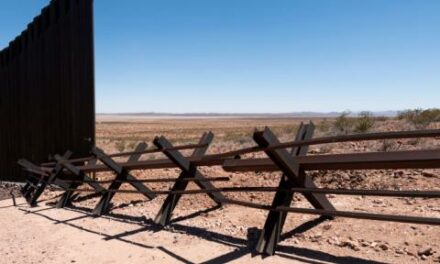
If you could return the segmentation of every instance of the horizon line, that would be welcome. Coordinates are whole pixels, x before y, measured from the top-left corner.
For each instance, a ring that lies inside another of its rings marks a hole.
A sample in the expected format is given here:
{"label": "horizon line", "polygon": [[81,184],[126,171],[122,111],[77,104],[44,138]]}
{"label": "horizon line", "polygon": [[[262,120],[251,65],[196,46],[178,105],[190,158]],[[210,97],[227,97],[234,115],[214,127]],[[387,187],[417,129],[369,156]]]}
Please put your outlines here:
{"label": "horizon line", "polygon": [[310,111],[288,112],[254,112],[256,113],[248,112],[186,112],[182,113],[176,112],[113,112],[115,113],[106,112],[96,113],[96,115],[120,115],[143,116],[336,116],[342,114],[340,113],[349,112],[349,115],[357,115],[362,112],[367,111],[376,116],[384,115],[389,116],[396,116],[400,112],[406,110],[396,110],[374,111],[370,111],[366,110],[362,111],[351,111],[347,110],[345,111],[328,111],[324,112],[320,111]]}

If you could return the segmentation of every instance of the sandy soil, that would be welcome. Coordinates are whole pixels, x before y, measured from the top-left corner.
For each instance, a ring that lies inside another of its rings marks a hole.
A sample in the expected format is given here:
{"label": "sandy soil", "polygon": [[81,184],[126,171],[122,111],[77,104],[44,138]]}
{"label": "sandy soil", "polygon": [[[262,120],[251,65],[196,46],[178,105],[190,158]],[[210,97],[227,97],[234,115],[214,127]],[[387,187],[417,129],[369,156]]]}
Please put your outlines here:
{"label": "sandy soil", "polygon": [[[97,218],[90,216],[89,212],[97,202],[97,198],[85,200],[80,197],[71,208],[56,209],[52,206],[59,192],[47,190],[37,208],[29,208],[22,199],[18,199],[19,206],[14,207],[10,199],[0,201],[0,263],[233,263],[431,263],[440,262],[440,227],[420,225],[337,218],[331,221],[318,222],[314,216],[289,214],[283,233],[282,241],[276,255],[264,259],[252,251],[268,212],[229,205],[213,210],[214,204],[203,194],[184,196],[175,210],[172,226],[162,229],[152,222],[164,199],[163,195],[151,201],[138,194],[117,194],[113,201],[113,209],[108,215]],[[251,145],[249,138],[254,126],[262,126],[266,123],[274,127],[278,135],[285,140],[293,137],[298,120],[281,119],[277,120],[233,120],[211,120],[152,120],[148,122],[104,122],[97,125],[98,145],[108,152],[115,152],[118,148],[131,149],[133,144],[163,133],[175,142],[185,141],[192,142],[209,127],[219,136],[210,149],[213,153]],[[394,190],[407,189],[440,189],[440,170],[378,170],[380,171],[314,172],[309,173],[320,187],[371,189],[377,188]],[[440,217],[440,199],[391,198],[329,195],[329,198],[337,209],[355,211]],[[428,140],[404,140],[396,142],[362,142],[311,147],[310,155],[383,150],[385,143],[387,149],[405,149],[440,148],[440,139]],[[235,174],[224,172],[220,167],[200,168],[205,175],[230,177],[229,182],[216,182],[215,186],[276,186],[280,177],[280,173],[245,173]],[[176,177],[179,173],[177,169],[132,172],[138,178]],[[272,194],[245,194],[234,193],[226,195],[232,198],[267,204],[271,202]],[[399,129],[404,125],[394,121],[376,124],[376,129],[382,131]],[[295,195],[293,205],[299,207],[310,207],[302,195]],[[147,185],[154,190],[168,189],[170,184],[156,183]],[[97,174],[98,179],[106,179],[113,176],[109,173]],[[190,184],[189,189],[198,188]],[[145,158],[159,158],[153,155]],[[130,185],[123,189],[131,189]]]}
{"label": "sandy soil", "polygon": [[[398,263],[421,262],[432,263],[440,260],[440,232],[438,227],[420,225],[402,224],[338,218],[331,221],[326,221],[303,233],[294,228],[304,223],[313,224],[314,217],[299,215],[289,215],[282,242],[277,255],[263,259],[252,252],[252,243],[257,237],[266,213],[262,211],[233,206],[228,206],[192,217],[190,212],[206,209],[194,204],[191,210],[178,210],[174,218],[180,220],[163,230],[153,224],[151,219],[160,206],[160,199],[149,202],[144,201],[133,204],[118,204],[119,208],[115,209],[107,216],[96,218],[89,216],[86,206],[93,202],[83,204],[79,207],[56,209],[43,203],[38,207],[29,209],[20,198],[18,207],[13,207],[11,200],[0,201],[0,247],[1,263],[172,263],[359,263]],[[338,208],[350,207],[367,208],[373,203],[378,211],[397,212],[390,207],[390,203],[381,199],[357,198],[335,198],[331,199]],[[415,200],[411,206],[419,209],[417,215],[440,216],[438,204]],[[404,208],[407,201],[396,199],[392,201],[393,207]],[[422,257],[417,254],[423,252],[430,252],[430,256]]]}

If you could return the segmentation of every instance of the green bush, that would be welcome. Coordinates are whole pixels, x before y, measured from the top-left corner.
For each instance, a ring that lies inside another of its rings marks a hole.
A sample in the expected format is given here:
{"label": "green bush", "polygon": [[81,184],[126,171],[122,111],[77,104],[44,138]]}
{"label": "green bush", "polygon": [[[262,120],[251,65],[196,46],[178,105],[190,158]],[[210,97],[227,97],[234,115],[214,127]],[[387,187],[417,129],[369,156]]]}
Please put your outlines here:
{"label": "green bush", "polygon": [[428,109],[424,110],[422,109],[406,110],[398,113],[397,119],[401,120],[405,120],[413,125],[417,128],[425,128],[431,124],[431,123],[440,121],[440,109],[432,108],[434,109]]}
{"label": "green bush", "polygon": [[334,127],[339,133],[343,133],[347,134],[347,133],[351,132],[354,124],[354,120],[353,119],[348,117],[350,113],[349,111],[345,111],[338,117],[336,119],[334,123]]}
{"label": "green bush", "polygon": [[364,133],[368,131],[374,126],[375,120],[371,112],[365,111],[364,111],[359,114],[359,118],[356,119],[355,124],[355,132],[362,133]]}

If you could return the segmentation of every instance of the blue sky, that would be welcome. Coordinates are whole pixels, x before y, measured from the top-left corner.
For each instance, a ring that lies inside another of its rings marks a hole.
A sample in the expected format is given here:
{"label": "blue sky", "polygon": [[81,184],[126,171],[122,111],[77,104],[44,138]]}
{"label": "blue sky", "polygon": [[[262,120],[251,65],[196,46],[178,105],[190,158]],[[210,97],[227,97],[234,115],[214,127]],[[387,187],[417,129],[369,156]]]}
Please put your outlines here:
{"label": "blue sky", "polygon": [[[376,111],[416,108],[440,107],[440,0],[290,0],[133,0],[127,1],[95,0],[96,111],[100,113],[123,112],[266,112],[369,110]],[[0,47],[4,48],[49,1],[45,0],[3,0],[0,4]]]}

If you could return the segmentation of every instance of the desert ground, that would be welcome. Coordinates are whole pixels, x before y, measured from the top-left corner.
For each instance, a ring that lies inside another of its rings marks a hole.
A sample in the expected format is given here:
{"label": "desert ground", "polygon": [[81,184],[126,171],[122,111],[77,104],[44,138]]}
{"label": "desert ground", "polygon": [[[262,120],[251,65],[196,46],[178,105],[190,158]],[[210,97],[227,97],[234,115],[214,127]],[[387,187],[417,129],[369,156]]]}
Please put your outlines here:
{"label": "desert ground", "polygon": [[[85,199],[81,195],[70,208],[56,209],[52,206],[61,192],[54,190],[46,190],[37,208],[29,208],[22,198],[17,198],[17,206],[12,206],[12,200],[7,197],[11,186],[3,186],[0,198],[0,263],[431,263],[440,262],[440,227],[434,226],[342,218],[320,222],[316,216],[296,214],[289,214],[283,231],[282,240],[275,256],[261,257],[253,251],[259,232],[263,226],[267,212],[228,204],[218,209],[205,194],[185,195],[174,212],[172,225],[163,229],[152,222],[164,199],[164,195],[150,201],[146,197],[136,194],[116,194],[111,212],[104,216],[96,218],[89,215],[98,198]],[[98,118],[96,126],[98,146],[108,153],[132,150],[141,140],[150,144],[156,135],[163,135],[175,144],[196,143],[203,132],[212,131],[216,138],[207,153],[218,153],[254,145],[252,138],[253,131],[268,126],[284,141],[293,139],[299,124],[310,119],[286,118],[153,118]],[[427,169],[407,170],[335,171],[317,171],[309,173],[320,187],[364,189],[415,190],[440,189],[440,170]],[[332,202],[339,210],[440,217],[440,199],[371,197],[327,195]],[[440,148],[440,143],[438,139],[420,139],[373,141],[319,145],[310,147],[309,155],[336,153],[427,149]],[[203,175],[215,177],[224,176],[230,179],[226,182],[215,182],[214,186],[277,186],[281,173],[231,173],[223,171],[221,167],[202,167]],[[415,129],[410,122],[388,118],[376,118],[369,131],[389,131]],[[270,205],[273,193],[227,193],[226,197]],[[178,177],[179,169],[136,171],[132,174],[141,179]],[[334,128],[335,120],[314,118],[317,128],[314,137],[338,133]],[[295,194],[292,206],[310,207],[306,200],[300,195]],[[171,183],[147,183],[154,190],[166,190],[171,187]],[[110,173],[101,173],[94,176],[98,179],[109,179],[114,176]],[[148,154],[142,159],[159,159],[161,154]],[[427,128],[440,128],[440,123],[433,122]],[[260,153],[249,156],[265,156]],[[190,189],[198,189],[190,183]]]}

